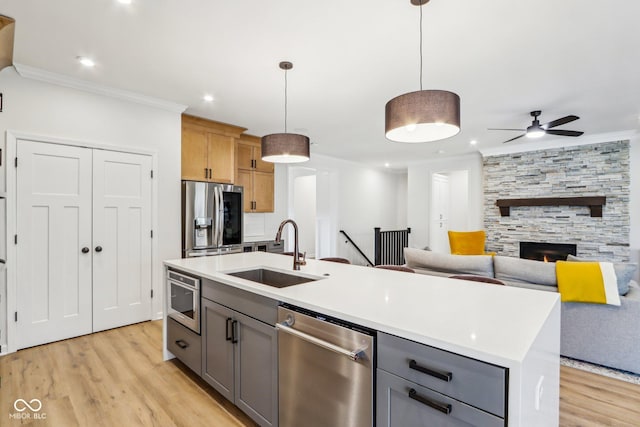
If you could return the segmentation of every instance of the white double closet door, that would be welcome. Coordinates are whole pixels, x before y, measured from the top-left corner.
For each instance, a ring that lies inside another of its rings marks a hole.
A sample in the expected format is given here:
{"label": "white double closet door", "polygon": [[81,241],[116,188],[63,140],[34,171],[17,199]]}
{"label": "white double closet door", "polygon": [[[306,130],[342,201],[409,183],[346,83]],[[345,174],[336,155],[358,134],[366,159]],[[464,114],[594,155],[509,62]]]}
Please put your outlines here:
{"label": "white double closet door", "polygon": [[17,348],[23,348],[151,319],[151,156],[55,144],[20,140],[17,145],[17,258],[16,262],[17,296]]}

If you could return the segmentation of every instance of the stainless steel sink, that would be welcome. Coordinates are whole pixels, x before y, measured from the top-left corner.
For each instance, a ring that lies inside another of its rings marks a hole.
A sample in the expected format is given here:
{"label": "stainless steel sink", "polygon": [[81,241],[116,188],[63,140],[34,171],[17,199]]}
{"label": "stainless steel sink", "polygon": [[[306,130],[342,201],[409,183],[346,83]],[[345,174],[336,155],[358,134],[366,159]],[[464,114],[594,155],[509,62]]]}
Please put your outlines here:
{"label": "stainless steel sink", "polygon": [[318,280],[318,278],[313,278],[301,276],[263,268],[258,268],[256,269],[227,273],[226,274],[273,287],[282,288]]}

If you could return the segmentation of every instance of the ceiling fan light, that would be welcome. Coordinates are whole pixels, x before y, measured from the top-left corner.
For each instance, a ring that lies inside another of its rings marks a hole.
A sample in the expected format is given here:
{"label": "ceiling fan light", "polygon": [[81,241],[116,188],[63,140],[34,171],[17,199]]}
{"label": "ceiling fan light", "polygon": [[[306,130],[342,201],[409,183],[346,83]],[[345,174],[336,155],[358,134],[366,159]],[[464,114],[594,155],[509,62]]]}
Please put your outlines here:
{"label": "ceiling fan light", "polygon": [[539,127],[535,127],[531,126],[527,128],[526,137],[529,138],[534,139],[539,138],[545,135],[546,134],[545,130]]}
{"label": "ceiling fan light", "polygon": [[308,137],[300,134],[284,133],[276,133],[263,136],[261,142],[262,160],[274,163],[298,163],[310,160],[310,141]]}
{"label": "ceiling fan light", "polygon": [[460,132],[460,99],[458,95],[452,92],[440,90],[422,90],[401,95],[390,100],[385,106],[385,135],[387,139],[397,142],[415,143],[435,141],[452,137]]}

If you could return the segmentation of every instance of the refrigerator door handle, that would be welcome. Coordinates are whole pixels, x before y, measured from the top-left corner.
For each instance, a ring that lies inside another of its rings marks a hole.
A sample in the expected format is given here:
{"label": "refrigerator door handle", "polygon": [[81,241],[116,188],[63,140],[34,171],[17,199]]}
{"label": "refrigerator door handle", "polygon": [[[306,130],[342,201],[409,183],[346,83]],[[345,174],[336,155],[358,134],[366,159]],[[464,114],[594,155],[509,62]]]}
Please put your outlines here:
{"label": "refrigerator door handle", "polygon": [[[212,246],[217,247],[218,235],[218,224],[217,211],[218,207],[217,204],[218,200],[217,195],[217,187],[213,185],[213,195],[211,203],[212,207],[211,206],[212,210],[211,214],[213,219],[212,228]],[[211,185],[213,184],[208,184]]]}
{"label": "refrigerator door handle", "polygon": [[224,210],[223,197],[223,193],[222,188],[218,187],[218,211],[217,215],[219,223],[218,230],[219,234],[218,241],[218,245],[220,248],[223,244]]}

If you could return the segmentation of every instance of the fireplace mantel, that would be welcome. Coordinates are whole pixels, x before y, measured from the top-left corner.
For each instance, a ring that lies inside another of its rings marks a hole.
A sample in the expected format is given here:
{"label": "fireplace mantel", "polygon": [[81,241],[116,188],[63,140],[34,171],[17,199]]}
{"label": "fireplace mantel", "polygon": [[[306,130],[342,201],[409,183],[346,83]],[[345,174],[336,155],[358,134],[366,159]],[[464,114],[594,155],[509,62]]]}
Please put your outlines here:
{"label": "fireplace mantel", "polygon": [[602,206],[606,204],[606,196],[588,196],[586,197],[560,197],[538,198],[504,199],[498,199],[495,204],[499,207],[501,216],[510,216],[510,207],[529,206],[588,206],[590,209],[590,217],[602,217]]}

